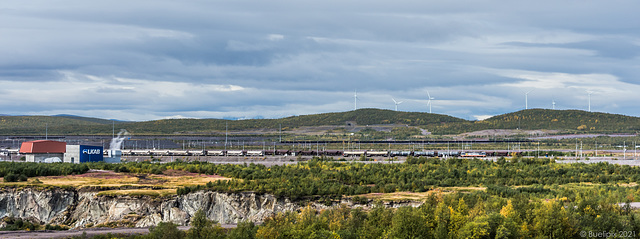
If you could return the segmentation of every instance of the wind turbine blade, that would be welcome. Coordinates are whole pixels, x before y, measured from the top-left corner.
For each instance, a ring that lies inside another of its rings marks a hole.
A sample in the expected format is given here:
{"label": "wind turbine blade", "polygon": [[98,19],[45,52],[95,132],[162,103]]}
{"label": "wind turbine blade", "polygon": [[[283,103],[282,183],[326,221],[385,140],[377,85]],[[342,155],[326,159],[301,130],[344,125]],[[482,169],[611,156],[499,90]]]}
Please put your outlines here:
{"label": "wind turbine blade", "polygon": [[431,97],[429,91],[427,91],[428,96],[431,100]]}

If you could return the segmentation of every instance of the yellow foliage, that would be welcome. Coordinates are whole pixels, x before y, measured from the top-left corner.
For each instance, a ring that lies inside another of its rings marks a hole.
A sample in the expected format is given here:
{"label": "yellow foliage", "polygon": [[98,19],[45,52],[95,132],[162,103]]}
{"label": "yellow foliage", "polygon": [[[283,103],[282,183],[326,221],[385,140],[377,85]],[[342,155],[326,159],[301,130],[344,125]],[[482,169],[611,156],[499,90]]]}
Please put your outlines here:
{"label": "yellow foliage", "polygon": [[500,209],[500,214],[506,218],[507,218],[513,215],[514,213],[514,209],[511,200],[508,200],[507,205],[503,206],[501,210]]}

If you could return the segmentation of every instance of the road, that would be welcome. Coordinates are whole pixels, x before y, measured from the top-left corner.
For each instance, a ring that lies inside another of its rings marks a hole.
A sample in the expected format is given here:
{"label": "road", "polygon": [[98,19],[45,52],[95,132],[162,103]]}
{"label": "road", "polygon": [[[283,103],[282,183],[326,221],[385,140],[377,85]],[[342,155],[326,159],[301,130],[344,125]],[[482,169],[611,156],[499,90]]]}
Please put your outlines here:
{"label": "road", "polygon": [[[79,230],[53,231],[49,230],[37,231],[0,231],[0,239],[37,239],[60,238],[69,238],[77,236],[82,236],[84,232],[89,237],[98,235],[102,235],[110,233],[115,235],[119,234],[123,235],[144,234],[149,234],[149,228],[144,228],[90,228]],[[237,224],[222,224],[221,226],[225,228],[235,228]],[[189,226],[179,226],[178,229],[185,231],[191,227]]]}

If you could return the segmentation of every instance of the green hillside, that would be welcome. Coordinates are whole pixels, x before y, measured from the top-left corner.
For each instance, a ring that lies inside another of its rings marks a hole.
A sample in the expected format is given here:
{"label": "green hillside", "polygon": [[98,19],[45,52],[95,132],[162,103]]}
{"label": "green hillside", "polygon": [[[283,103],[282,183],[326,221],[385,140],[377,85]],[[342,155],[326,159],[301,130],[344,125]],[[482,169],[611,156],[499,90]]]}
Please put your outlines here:
{"label": "green hillside", "polygon": [[50,116],[0,116],[0,132],[3,134],[44,134],[48,125],[51,133],[59,133],[62,128],[83,127],[97,126],[102,124],[84,120],[62,117]]}
{"label": "green hillside", "polygon": [[78,120],[91,122],[101,124],[114,124],[126,123],[126,121],[113,120],[96,118],[89,117],[85,117],[72,115],[56,115],[53,117],[60,117]]}
{"label": "green hillside", "polygon": [[[546,129],[583,133],[634,133],[640,130],[640,118],[622,115],[572,110],[561,110],[531,109],[495,116],[482,121],[470,121],[445,115],[416,112],[402,112],[378,109],[360,109],[354,111],[295,116],[278,119],[260,119],[238,120],[208,119],[173,119],[138,122],[123,122],[115,121],[118,129],[123,128],[135,134],[215,134],[224,132],[226,126],[233,131],[260,129],[278,129],[281,125],[284,130],[305,126],[345,125],[348,120],[359,125],[392,124],[398,124],[423,127],[435,134],[453,134],[490,129],[523,129],[527,130]],[[0,116],[0,134],[7,135],[43,135],[47,124],[49,134],[72,135],[111,134],[114,121],[74,116]]]}
{"label": "green hillside", "polygon": [[420,126],[447,123],[462,122],[466,120],[444,115],[415,112],[400,112],[388,110],[374,109],[360,109],[354,111],[335,113],[328,113],[288,117],[279,119],[259,119],[237,120],[205,119],[172,119],[130,123],[125,123],[119,127],[124,127],[129,131],[141,134],[159,134],[223,132],[228,125],[228,130],[272,129],[278,129],[281,125],[284,130],[304,126],[345,125],[347,121],[353,121],[360,125],[387,124],[399,124],[415,126]]}
{"label": "green hillside", "polygon": [[432,128],[432,132],[439,134],[445,134],[460,133],[490,129],[514,129],[535,130],[539,129],[558,130],[579,133],[635,133],[640,130],[640,118],[622,115],[574,110],[528,109],[496,116],[480,121],[469,121],[461,123],[442,125]]}

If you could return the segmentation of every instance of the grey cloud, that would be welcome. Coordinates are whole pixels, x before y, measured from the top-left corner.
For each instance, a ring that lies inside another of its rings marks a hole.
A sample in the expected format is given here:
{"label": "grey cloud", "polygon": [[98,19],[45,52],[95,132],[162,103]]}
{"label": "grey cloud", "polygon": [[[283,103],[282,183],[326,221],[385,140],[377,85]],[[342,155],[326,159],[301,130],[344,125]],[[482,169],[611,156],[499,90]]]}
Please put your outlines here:
{"label": "grey cloud", "polygon": [[[405,110],[424,111],[425,90],[430,90],[442,104],[433,104],[439,112],[469,118],[474,115],[497,114],[521,109],[519,87],[503,85],[524,80],[497,75],[490,69],[519,70],[545,73],[556,72],[570,74],[605,74],[624,83],[638,84],[638,21],[633,21],[638,4],[633,1],[589,2],[578,5],[554,1],[522,2],[502,2],[487,0],[467,2],[417,1],[348,1],[301,2],[276,0],[265,2],[245,1],[215,2],[177,2],[167,1],[103,2],[69,1],[55,5],[45,1],[7,3],[0,11],[0,54],[7,57],[0,58],[0,80],[4,84],[56,82],[68,79],[58,72],[69,72],[78,78],[75,85],[94,90],[92,97],[76,96],[50,100],[48,104],[19,98],[0,104],[13,114],[21,111],[69,113],[92,107],[92,114],[108,112],[134,119],[175,115],[206,117],[272,117],[353,109],[352,93],[357,89],[367,107],[391,108],[390,96],[403,97],[407,102],[401,107]],[[179,94],[167,94],[161,90],[129,88],[136,84],[118,78],[134,79],[149,82],[230,85],[245,87],[244,91]],[[596,107],[620,113],[636,114],[637,108],[625,102],[630,100],[616,96]],[[577,90],[571,96],[556,96],[567,107],[580,107],[583,103]],[[532,94],[531,105],[546,106],[550,94],[560,92],[555,90]],[[118,115],[90,115],[117,119]],[[273,34],[283,35],[279,38],[268,38]]]}
{"label": "grey cloud", "polygon": [[530,43],[516,42],[507,43],[505,44],[513,46],[532,47],[566,48],[589,50],[595,52],[598,56],[605,57],[623,59],[632,59],[638,57],[640,54],[640,45],[627,39],[605,38],[602,39],[569,43],[550,43],[546,44],[542,43]]}

